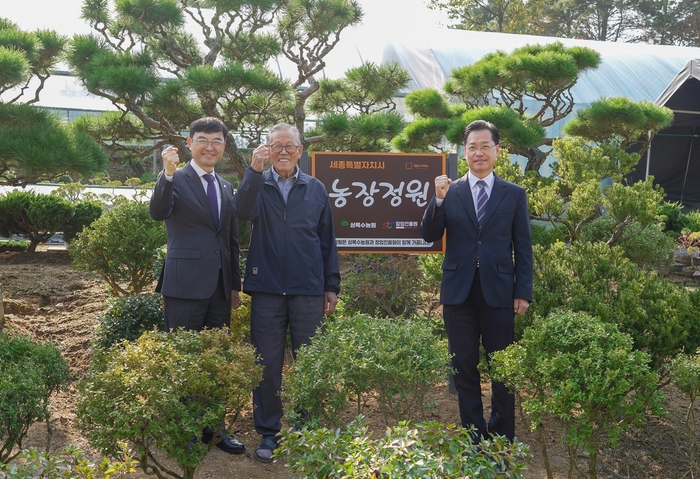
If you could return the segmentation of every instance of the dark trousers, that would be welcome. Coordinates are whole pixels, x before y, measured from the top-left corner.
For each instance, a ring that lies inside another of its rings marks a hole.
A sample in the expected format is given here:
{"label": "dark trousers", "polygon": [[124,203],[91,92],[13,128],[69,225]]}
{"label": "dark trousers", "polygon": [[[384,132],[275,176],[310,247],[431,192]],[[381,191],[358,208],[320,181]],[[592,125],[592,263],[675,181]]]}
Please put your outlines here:
{"label": "dark trousers", "polygon": [[280,295],[261,293],[251,293],[251,341],[260,356],[260,362],[263,366],[263,380],[253,393],[255,430],[264,437],[277,441],[276,436],[281,429],[281,419],[283,415],[282,401],[279,395],[281,384],[287,333],[289,328],[294,358],[298,349],[301,345],[310,343],[317,330],[323,325],[324,296]]}
{"label": "dark trousers", "polygon": [[202,299],[187,299],[163,296],[166,331],[170,331],[179,328],[190,330],[200,331],[204,328],[213,329],[230,325],[231,311],[231,301],[226,299],[223,284],[222,273],[220,269],[217,287],[210,298]]}
{"label": "dark trousers", "polygon": [[473,284],[467,299],[460,305],[443,305],[443,316],[451,352],[453,353],[452,364],[456,372],[454,376],[455,387],[457,391],[461,421],[463,427],[475,426],[477,435],[486,438],[490,434],[502,435],[513,441],[515,434],[515,404],[514,397],[502,383],[492,381],[491,417],[487,426],[483,413],[483,408],[480,375],[478,370],[480,341],[483,345],[488,359],[494,351],[502,350],[514,342],[514,314],[512,306],[508,308],[493,308],[486,304],[483,296],[477,268]]}

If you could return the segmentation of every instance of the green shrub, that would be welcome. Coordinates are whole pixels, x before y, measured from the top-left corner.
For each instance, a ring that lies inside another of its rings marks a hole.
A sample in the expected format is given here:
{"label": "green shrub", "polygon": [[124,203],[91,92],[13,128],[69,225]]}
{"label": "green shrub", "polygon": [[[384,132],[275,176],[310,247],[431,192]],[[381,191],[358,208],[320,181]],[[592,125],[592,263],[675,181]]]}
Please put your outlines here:
{"label": "green shrub", "polygon": [[71,219],[66,224],[62,230],[64,241],[68,243],[74,240],[77,236],[85,227],[90,225],[102,215],[103,209],[102,203],[97,200],[85,200],[75,204],[74,209],[74,213]]}
{"label": "green shrub", "polygon": [[455,478],[522,478],[523,462],[529,455],[529,448],[516,440],[512,444],[502,436],[473,445],[469,430],[451,425],[432,423],[412,425],[404,422],[387,430],[384,436],[374,441],[361,415],[344,428],[335,430],[321,429],[284,432],[282,441],[274,455],[287,461],[290,469],[298,477],[309,477],[333,479],[397,478]]}
{"label": "green shrub", "polygon": [[29,249],[29,241],[19,240],[13,240],[11,241],[0,241],[0,252],[6,251],[10,251],[25,252]]}
{"label": "green shrub", "polygon": [[86,459],[82,451],[74,447],[70,447],[62,451],[58,456],[45,453],[39,453],[34,447],[19,455],[25,464],[17,465],[0,464],[0,479],[24,479],[31,478],[54,479],[109,479],[113,477],[124,477],[129,473],[137,472],[134,466],[138,463],[131,459],[130,453],[124,443],[119,462],[113,462],[108,459],[104,459],[96,463]]}
{"label": "green shrub", "polygon": [[147,204],[139,202],[121,199],[115,206],[83,230],[71,246],[70,253],[76,266],[81,269],[98,273],[106,281],[114,295],[134,294],[140,292],[153,281],[152,271],[155,253],[167,240],[164,224],[150,218]]}
{"label": "green shrub", "polygon": [[697,435],[697,421],[700,414],[699,404],[700,396],[700,348],[695,353],[690,355],[681,353],[670,363],[669,367],[672,381],[689,399],[688,410],[686,417],[685,425],[687,436],[687,447],[689,452],[690,466],[696,472],[700,472],[700,466],[697,455],[700,448],[700,442]]}
{"label": "green shrub", "polygon": [[[504,350],[494,353],[491,363],[494,380],[502,381],[520,397],[520,407],[530,420],[532,430],[538,431],[540,444],[548,474],[552,478],[546,445],[552,432],[544,429],[545,419],[552,419],[563,426],[564,432],[562,437],[569,456],[569,478],[575,470],[584,477],[596,478],[597,453],[604,443],[615,447],[622,429],[645,423],[647,412],[661,413],[662,394],[657,391],[658,376],[648,365],[650,358],[646,353],[634,350],[632,339],[615,327],[585,313],[561,311],[538,320],[526,331],[522,340]],[[584,472],[580,465],[581,449],[587,453],[588,470]]]}
{"label": "green shrub", "polygon": [[363,254],[354,256],[352,266],[343,272],[341,288],[343,292],[346,312],[351,315],[356,313],[393,318],[412,315],[419,305],[420,294],[423,278],[416,255],[394,254]]}
{"label": "green shrub", "polygon": [[[105,354],[96,354],[92,360],[85,379],[78,383],[79,396],[77,406],[78,423],[93,447],[98,448],[104,456],[113,456],[119,452],[119,441],[129,441],[135,449],[134,456],[145,474],[192,479],[196,468],[213,445],[195,441],[205,427],[219,427],[225,417],[231,422],[235,420],[241,410],[249,404],[251,391],[260,382],[262,374],[251,344],[242,344],[224,328],[199,332],[179,330],[171,333],[148,331],[133,342],[126,342],[123,348],[112,348]],[[182,468],[182,475],[166,469],[155,457],[156,451],[164,454]]]}
{"label": "green shrub", "polygon": [[20,234],[26,237],[30,242],[28,251],[32,252],[36,251],[37,246],[45,242],[57,232],[62,231],[65,224],[69,222],[74,213],[73,205],[68,201],[56,196],[36,194],[30,191],[12,191],[0,197],[0,235],[9,237],[14,234]]}
{"label": "green shrub", "polygon": [[635,347],[650,354],[654,368],[661,370],[666,361],[682,350],[696,350],[700,345],[700,322],[692,293],[659,277],[655,271],[643,271],[626,258],[622,249],[618,247],[609,247],[603,243],[576,242],[569,249],[562,243],[558,243],[547,249],[535,246],[533,302],[526,315],[516,317],[516,336],[521,337],[523,332],[536,316],[546,316],[559,309],[588,312],[607,323],[614,324],[623,332],[633,337]]}
{"label": "green shrub", "polygon": [[113,298],[107,301],[105,312],[99,320],[94,347],[107,350],[117,343],[123,340],[134,341],[145,332],[156,328],[164,332],[164,314],[161,295],[141,293],[140,294],[130,295]]}
{"label": "green shrub", "polygon": [[374,318],[360,315],[339,318],[327,324],[325,330],[314,337],[310,345],[300,348],[292,369],[285,379],[282,395],[287,399],[290,421],[299,425],[302,420],[311,425],[339,425],[339,415],[353,399],[360,414],[369,396],[376,396],[385,423],[424,416],[426,393],[436,382],[446,381],[449,370],[449,357],[445,341],[438,340],[422,320]]}
{"label": "green shrub", "polygon": [[430,322],[432,326],[433,333],[440,338],[446,339],[446,334],[442,317],[437,312],[440,305],[439,299],[442,277],[442,263],[444,258],[444,254],[421,254],[417,256],[423,279],[421,290],[417,293],[421,299],[421,309],[426,316],[426,320]]}
{"label": "green shrub", "polygon": [[[673,262],[674,240],[664,234],[660,226],[654,224],[643,229],[639,224],[633,223],[627,227],[626,232],[637,231],[637,232],[621,240],[616,244],[623,250],[626,257],[640,267],[647,267],[668,266]],[[602,216],[590,222],[581,229],[580,241],[596,242],[605,241],[612,235],[612,231],[615,227],[615,220],[608,216]]]}
{"label": "green shrub", "polygon": [[700,210],[695,210],[686,214],[682,214],[678,222],[679,227],[679,231],[686,230],[693,232],[700,231]]}
{"label": "green shrub", "polygon": [[29,428],[35,422],[49,419],[49,401],[51,394],[64,388],[69,378],[69,369],[66,360],[62,357],[59,349],[52,342],[35,342],[30,337],[18,335],[11,336],[7,333],[0,333],[0,463],[8,462],[18,454],[12,455],[13,448],[17,446],[20,450]]}
{"label": "green shrub", "polygon": [[682,209],[682,205],[678,202],[663,202],[657,209],[656,215],[663,224],[663,230],[667,232],[676,232],[675,237],[679,234],[681,229],[679,225]]}
{"label": "green shrub", "polygon": [[531,223],[530,227],[531,229],[531,237],[533,245],[539,245],[543,247],[548,247],[559,241],[564,241],[566,237],[566,233],[557,228],[553,227],[550,225],[547,226],[539,224]]}
{"label": "green shrub", "polygon": [[157,178],[158,175],[151,172],[145,172],[141,175],[140,179],[140,183],[152,183],[156,182]]}

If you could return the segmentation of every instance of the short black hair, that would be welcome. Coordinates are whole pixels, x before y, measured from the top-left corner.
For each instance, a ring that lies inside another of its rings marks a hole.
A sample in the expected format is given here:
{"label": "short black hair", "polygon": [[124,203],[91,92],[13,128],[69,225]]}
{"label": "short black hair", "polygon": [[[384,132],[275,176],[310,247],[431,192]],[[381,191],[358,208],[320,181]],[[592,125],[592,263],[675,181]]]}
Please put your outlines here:
{"label": "short black hair", "polygon": [[189,131],[189,137],[193,138],[195,133],[199,132],[208,133],[212,133],[221,132],[226,140],[227,136],[228,130],[223,121],[215,117],[203,117],[192,122]]}
{"label": "short black hair", "polygon": [[470,123],[465,129],[463,140],[463,143],[466,144],[469,134],[474,131],[487,130],[491,132],[494,144],[498,145],[500,140],[500,133],[497,127],[493,124],[487,121],[483,120],[477,120]]}

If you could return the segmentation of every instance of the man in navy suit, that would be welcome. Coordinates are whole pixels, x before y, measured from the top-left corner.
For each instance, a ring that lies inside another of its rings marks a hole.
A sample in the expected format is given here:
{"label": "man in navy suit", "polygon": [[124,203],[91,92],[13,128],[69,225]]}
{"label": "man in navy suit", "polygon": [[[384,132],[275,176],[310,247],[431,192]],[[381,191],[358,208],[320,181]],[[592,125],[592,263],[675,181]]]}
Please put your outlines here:
{"label": "man in navy suit", "polygon": [[[150,216],[155,220],[165,220],[168,244],[161,284],[157,291],[163,294],[166,330],[182,329],[199,331],[205,328],[229,327],[231,312],[240,302],[239,292],[241,288],[237,228],[232,208],[233,186],[214,172],[214,167],[223,157],[227,133],[226,125],[219,118],[207,117],[196,120],[191,124],[187,142],[192,154],[192,161],[178,170],[179,157],[177,148],[169,147],[162,152],[164,169],[158,177],[150,203]],[[245,446],[234,438],[225,435],[216,446],[228,453],[239,454],[245,452]],[[203,440],[208,443],[214,433],[205,429]]]}
{"label": "man in navy suit", "polygon": [[462,427],[474,426],[476,438],[499,434],[513,441],[515,433],[515,398],[504,384],[492,381],[491,415],[487,425],[484,418],[478,367],[480,341],[489,359],[492,353],[504,349],[514,341],[514,315],[526,313],[532,298],[533,267],[528,208],[525,190],[496,176],[492,171],[500,150],[498,129],[489,122],[478,120],[468,125],[464,134],[465,150],[469,171],[465,176],[453,182],[443,174],[435,179],[436,192],[425,212],[420,226],[422,237],[429,242],[439,241],[446,233],[446,251],[442,269],[441,301],[445,326],[456,372],[454,380],[457,391]]}

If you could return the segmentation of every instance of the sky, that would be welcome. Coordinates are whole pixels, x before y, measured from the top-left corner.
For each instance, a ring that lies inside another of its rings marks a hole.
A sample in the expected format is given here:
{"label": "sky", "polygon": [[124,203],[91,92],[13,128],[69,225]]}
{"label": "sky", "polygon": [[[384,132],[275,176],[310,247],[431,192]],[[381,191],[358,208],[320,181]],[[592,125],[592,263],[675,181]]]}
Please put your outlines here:
{"label": "sky", "polygon": [[[79,18],[82,0],[0,0],[0,16],[8,18],[19,25],[22,29],[29,30],[44,28],[55,30],[62,34],[69,35],[76,33],[89,33],[90,29],[84,21]],[[433,27],[447,21],[446,14],[428,9],[426,5],[429,0],[359,0],[364,12],[363,26],[358,29],[365,31],[403,31],[408,32],[415,31],[427,26]]]}
{"label": "sky", "polygon": [[[341,41],[326,58],[326,67],[322,75],[332,78],[340,78],[348,68],[358,66],[364,62],[381,63],[384,44],[389,40],[395,40],[402,37],[409,38],[413,41],[420,40],[421,35],[430,38],[430,32],[437,28],[443,28],[448,19],[444,12],[432,10],[427,7],[428,0],[358,0],[364,12],[361,26],[345,29],[341,34]],[[51,29],[68,36],[91,33],[91,28],[79,17],[83,0],[0,0],[0,16],[11,20],[24,30]],[[296,68],[283,57],[279,63],[271,66],[287,78],[296,76]]]}

